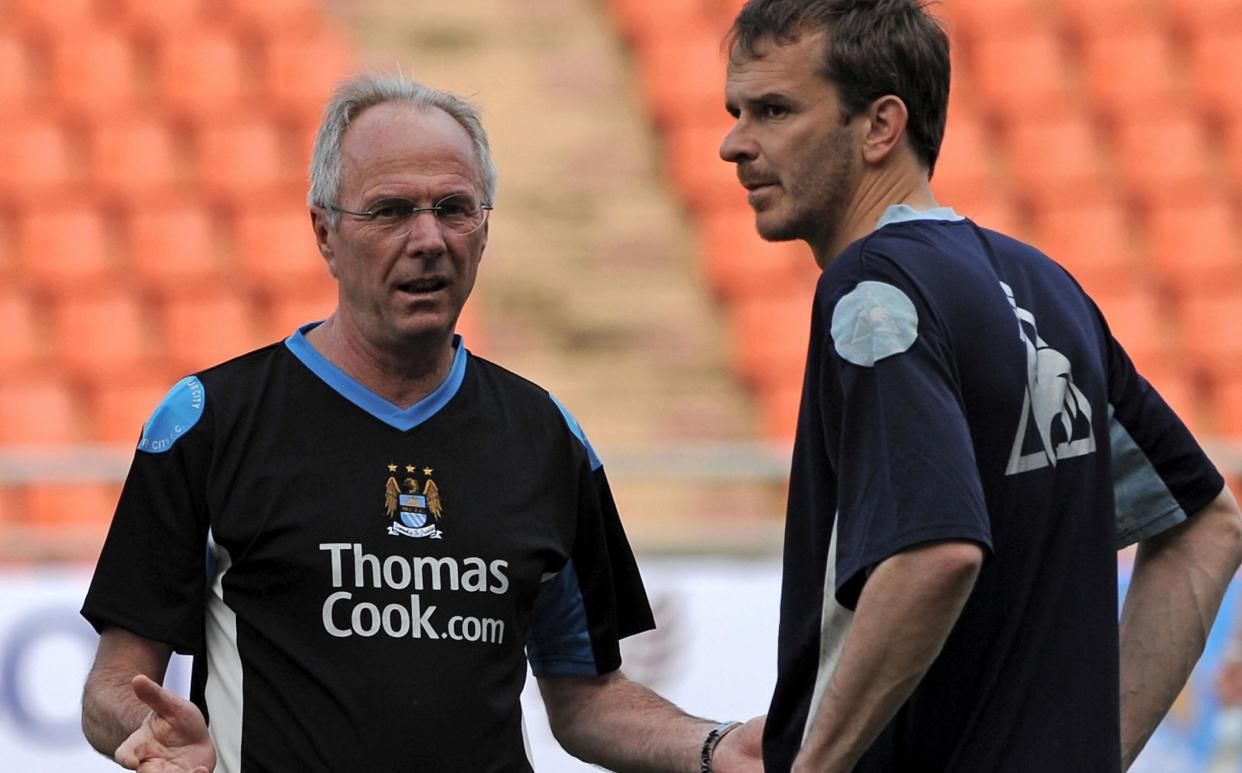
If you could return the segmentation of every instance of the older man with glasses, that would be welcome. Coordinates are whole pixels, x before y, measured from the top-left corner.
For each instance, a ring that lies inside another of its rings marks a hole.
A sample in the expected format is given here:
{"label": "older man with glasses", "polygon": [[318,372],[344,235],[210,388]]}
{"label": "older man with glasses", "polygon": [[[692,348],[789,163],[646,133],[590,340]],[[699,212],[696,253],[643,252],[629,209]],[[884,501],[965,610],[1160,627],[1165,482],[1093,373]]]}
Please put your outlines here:
{"label": "older man with glasses", "polygon": [[[486,245],[497,180],[485,134],[473,108],[451,95],[393,76],[362,76],[342,84],[327,109],[313,152],[309,206],[319,249],[339,287],[339,306],[327,320],[302,327],[285,340],[181,380],[147,422],[82,613],[102,632],[98,654],[85,688],[82,725],[91,744],[129,769],[162,771],[531,771],[519,701],[528,660],[543,692],[554,733],[569,752],[589,761],[619,770],[758,770],[758,728],[693,718],[620,674],[619,638],[653,627],[652,615],[600,462],[576,421],[551,394],[470,352],[454,330]],[[196,656],[190,702],[158,686],[172,650]]]}

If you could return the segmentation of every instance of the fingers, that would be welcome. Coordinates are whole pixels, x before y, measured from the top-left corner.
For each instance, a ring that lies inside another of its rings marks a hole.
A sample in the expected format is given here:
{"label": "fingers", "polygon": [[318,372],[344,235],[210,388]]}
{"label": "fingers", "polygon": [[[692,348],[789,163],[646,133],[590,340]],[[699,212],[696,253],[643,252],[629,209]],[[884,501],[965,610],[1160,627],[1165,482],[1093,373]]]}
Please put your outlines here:
{"label": "fingers", "polygon": [[173,716],[180,707],[181,699],[144,675],[138,674],[131,681],[131,686],[136,696],[158,716],[167,719]]}

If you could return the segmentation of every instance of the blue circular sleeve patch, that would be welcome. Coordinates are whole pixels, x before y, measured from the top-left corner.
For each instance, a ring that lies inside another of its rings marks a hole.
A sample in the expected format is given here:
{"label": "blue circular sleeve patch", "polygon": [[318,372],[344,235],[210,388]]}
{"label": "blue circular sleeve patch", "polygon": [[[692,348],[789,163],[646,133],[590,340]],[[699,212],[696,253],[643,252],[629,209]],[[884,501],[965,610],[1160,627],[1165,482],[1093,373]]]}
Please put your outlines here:
{"label": "blue circular sleeve patch", "polygon": [[876,281],[863,281],[838,301],[832,316],[831,331],[836,351],[846,361],[862,367],[872,367],[881,359],[904,352],[912,346],[918,336],[918,316],[914,304],[902,290],[890,284]]}
{"label": "blue circular sleeve patch", "polygon": [[197,377],[191,376],[180,380],[162,400],[144,426],[142,436],[137,446],[138,450],[153,453],[163,453],[169,451],[177,440],[194,426],[202,416],[205,400],[205,389]]}

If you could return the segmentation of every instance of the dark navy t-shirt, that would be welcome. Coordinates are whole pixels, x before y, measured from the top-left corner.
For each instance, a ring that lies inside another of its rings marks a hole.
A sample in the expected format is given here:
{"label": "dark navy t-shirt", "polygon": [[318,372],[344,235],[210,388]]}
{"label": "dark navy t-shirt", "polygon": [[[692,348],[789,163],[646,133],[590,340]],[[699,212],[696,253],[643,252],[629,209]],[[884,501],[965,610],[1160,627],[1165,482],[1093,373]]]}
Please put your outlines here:
{"label": "dark navy t-shirt", "polygon": [[1184,426],[1134,368],[1091,300],[1061,267],[1029,246],[940,209],[922,213],[895,206],[873,233],[849,246],[825,271],[818,284],[790,486],[776,688],[767,722],[765,761],[769,771],[787,771],[835,668],[854,607],[873,567],[899,551],[933,540],[968,540],[984,547],[988,557],[958,623],[926,677],[856,767],[864,771],[1103,771],[1119,769],[1119,671],[1116,549],[1186,520],[1216,497],[1224,483]]}

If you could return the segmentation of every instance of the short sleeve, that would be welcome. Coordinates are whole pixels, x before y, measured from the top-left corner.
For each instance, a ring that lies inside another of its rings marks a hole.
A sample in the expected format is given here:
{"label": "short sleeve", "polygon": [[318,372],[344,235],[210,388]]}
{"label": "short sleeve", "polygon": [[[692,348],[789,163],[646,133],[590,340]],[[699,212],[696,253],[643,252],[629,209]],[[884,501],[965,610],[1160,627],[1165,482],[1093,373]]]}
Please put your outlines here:
{"label": "short sleeve", "polygon": [[592,676],[612,672],[621,666],[619,639],[656,627],[632,550],[623,529],[604,469],[576,422],[558,402],[567,423],[583,447],[578,462],[576,528],[568,562],[558,573],[544,578],[535,601],[526,651],[535,676]]}
{"label": "short sleeve", "polygon": [[830,345],[824,347],[822,404],[834,406],[838,420],[829,424],[828,445],[834,455],[838,487],[837,599],[852,610],[872,567],[902,550],[930,541],[967,539],[991,549],[991,531],[952,351],[934,313],[910,280],[885,259],[870,259],[854,281],[817,300],[830,324]]}
{"label": "short sleeve", "polygon": [[151,640],[167,643],[180,652],[194,654],[202,651],[206,585],[207,516],[204,501],[205,477],[210,457],[210,443],[203,414],[206,410],[204,385],[192,376],[176,384],[145,425],[81,613],[98,630],[114,625]]}
{"label": "short sleeve", "polygon": [[1224,480],[1181,420],[1150,383],[1138,373],[1122,346],[1109,335],[1109,419],[1111,462],[1118,549],[1149,538],[1192,517],[1218,496],[1224,487]]}

